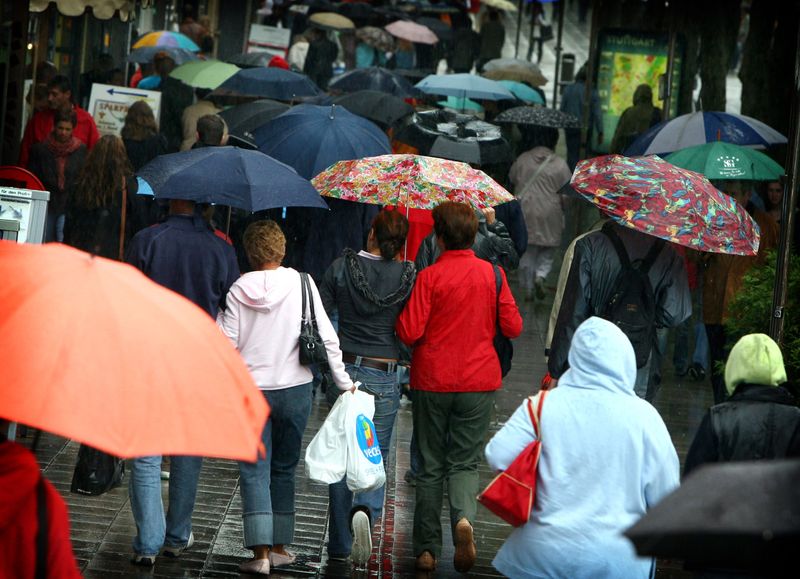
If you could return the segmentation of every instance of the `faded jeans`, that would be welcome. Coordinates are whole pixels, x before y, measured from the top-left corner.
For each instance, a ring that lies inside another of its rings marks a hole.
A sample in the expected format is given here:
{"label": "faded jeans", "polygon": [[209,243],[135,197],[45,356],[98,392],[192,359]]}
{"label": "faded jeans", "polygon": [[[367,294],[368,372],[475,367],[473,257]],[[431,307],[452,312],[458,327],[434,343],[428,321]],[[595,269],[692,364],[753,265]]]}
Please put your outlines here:
{"label": "faded jeans", "polygon": [[[397,370],[390,372],[347,364],[346,369],[354,382],[361,382],[359,389],[373,395],[375,406],[373,421],[385,465],[388,458],[395,419],[399,407],[400,389]],[[352,538],[350,531],[350,515],[354,506],[369,507],[371,522],[381,518],[385,495],[385,485],[364,493],[353,493],[348,487],[344,479],[329,486],[330,522],[328,553],[334,555],[346,555],[351,552]],[[340,392],[332,388],[326,393],[328,401],[332,406]]]}
{"label": "faded jeans", "polygon": [[248,548],[263,545],[285,545],[293,543],[295,520],[295,474],[300,455],[303,434],[310,416],[312,401],[312,382],[284,389],[262,391],[270,407],[270,416],[262,432],[262,439],[266,452],[266,458],[259,458],[256,463],[240,462],[240,487],[244,527],[244,546]]}

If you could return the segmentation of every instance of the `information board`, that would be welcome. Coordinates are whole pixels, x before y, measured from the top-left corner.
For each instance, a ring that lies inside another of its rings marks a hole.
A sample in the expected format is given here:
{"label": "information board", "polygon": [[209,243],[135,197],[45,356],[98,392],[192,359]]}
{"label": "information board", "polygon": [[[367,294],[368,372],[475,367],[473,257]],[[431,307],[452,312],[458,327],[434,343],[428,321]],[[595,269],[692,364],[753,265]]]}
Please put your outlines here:
{"label": "information board", "polygon": [[247,48],[247,53],[260,52],[265,52],[286,58],[291,36],[291,30],[286,28],[281,28],[257,24],[251,24]]}
{"label": "information board", "polygon": [[19,228],[17,239],[18,243],[41,243],[43,239],[49,192],[7,187],[0,187],[0,220],[7,220],[19,222]]}
{"label": "information board", "polygon": [[94,119],[99,133],[103,135],[111,134],[119,136],[128,110],[132,104],[140,100],[145,100],[153,111],[155,118],[159,119],[161,92],[95,83],[92,87],[88,111]]}

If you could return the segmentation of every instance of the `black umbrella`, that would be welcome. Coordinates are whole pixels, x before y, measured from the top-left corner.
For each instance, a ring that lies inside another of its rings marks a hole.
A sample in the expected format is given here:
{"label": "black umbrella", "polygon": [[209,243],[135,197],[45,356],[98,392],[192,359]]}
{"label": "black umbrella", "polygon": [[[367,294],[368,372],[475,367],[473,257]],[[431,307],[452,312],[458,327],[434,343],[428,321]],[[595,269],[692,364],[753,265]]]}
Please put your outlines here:
{"label": "black umbrella", "polygon": [[413,107],[400,98],[383,92],[364,90],[342,95],[334,99],[334,103],[343,107],[355,114],[370,120],[384,127],[388,127],[414,113]]}
{"label": "black umbrella", "polygon": [[417,23],[425,26],[432,30],[440,40],[451,40],[453,37],[453,31],[451,27],[440,19],[428,16],[423,16],[416,19]]}
{"label": "black umbrella", "polygon": [[354,92],[362,90],[372,90],[391,94],[403,98],[416,96],[420,94],[418,90],[413,87],[410,82],[400,75],[387,69],[379,67],[369,67],[348,72],[335,78],[329,85],[330,90],[345,92]]}
{"label": "black umbrella", "polygon": [[501,113],[495,118],[495,122],[501,123],[526,125],[556,128],[580,128],[580,121],[574,116],[555,109],[535,106],[522,106],[509,109]]}
{"label": "black umbrella", "polygon": [[691,474],[676,491],[664,499],[625,533],[634,544],[639,555],[677,558],[699,568],[750,569],[768,574],[771,569],[785,571],[795,565],[797,548],[800,543],[800,460],[736,462],[704,466]]}
{"label": "black umbrella", "polygon": [[240,105],[227,109],[219,113],[219,116],[223,118],[227,124],[230,133],[234,135],[252,137],[249,134],[272,119],[287,111],[290,107],[286,104],[267,99],[264,99]]}
{"label": "black umbrella", "polygon": [[215,94],[232,94],[254,96],[288,101],[307,96],[316,96],[320,92],[317,86],[305,75],[278,68],[271,67],[269,68],[253,68],[241,70],[229,78],[215,90]]}
{"label": "black umbrella", "polygon": [[251,53],[244,53],[235,55],[228,58],[225,61],[243,68],[248,68],[267,67],[274,56],[274,54],[267,52],[253,52]]}

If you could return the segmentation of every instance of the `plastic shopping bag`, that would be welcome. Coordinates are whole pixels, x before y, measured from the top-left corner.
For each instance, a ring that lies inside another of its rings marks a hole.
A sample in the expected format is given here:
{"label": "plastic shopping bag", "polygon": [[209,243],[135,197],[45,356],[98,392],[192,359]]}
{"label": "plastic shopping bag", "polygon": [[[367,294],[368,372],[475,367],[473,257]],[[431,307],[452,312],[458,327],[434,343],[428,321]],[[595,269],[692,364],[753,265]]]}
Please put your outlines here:
{"label": "plastic shopping bag", "polygon": [[347,446],[346,475],[347,485],[350,490],[356,492],[362,492],[378,488],[385,483],[385,473],[380,446],[372,419],[374,414],[374,398],[369,394],[357,390],[353,393],[344,393],[336,403],[340,403],[344,397],[345,417],[345,434]]}
{"label": "plastic shopping bag", "polygon": [[338,482],[344,478],[346,470],[346,454],[347,450],[344,423],[346,410],[345,403],[346,393],[339,396],[330,411],[322,426],[307,447],[305,455],[305,468],[307,476],[313,480],[321,483],[330,484]]}

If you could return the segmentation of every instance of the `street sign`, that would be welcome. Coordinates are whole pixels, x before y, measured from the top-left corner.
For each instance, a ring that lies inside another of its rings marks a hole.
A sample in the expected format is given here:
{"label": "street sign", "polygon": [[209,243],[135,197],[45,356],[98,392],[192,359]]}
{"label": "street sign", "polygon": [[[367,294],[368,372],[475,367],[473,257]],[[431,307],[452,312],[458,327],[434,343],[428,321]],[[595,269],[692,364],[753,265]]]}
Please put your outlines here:
{"label": "street sign", "polygon": [[161,93],[157,91],[152,91],[126,87],[94,83],[92,87],[88,111],[94,119],[99,133],[103,135],[111,134],[120,135],[129,107],[134,103],[140,100],[145,100],[153,111],[155,118],[159,119]]}

